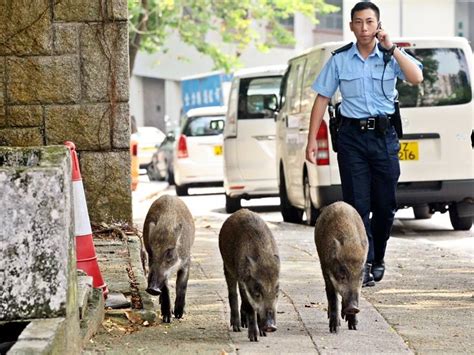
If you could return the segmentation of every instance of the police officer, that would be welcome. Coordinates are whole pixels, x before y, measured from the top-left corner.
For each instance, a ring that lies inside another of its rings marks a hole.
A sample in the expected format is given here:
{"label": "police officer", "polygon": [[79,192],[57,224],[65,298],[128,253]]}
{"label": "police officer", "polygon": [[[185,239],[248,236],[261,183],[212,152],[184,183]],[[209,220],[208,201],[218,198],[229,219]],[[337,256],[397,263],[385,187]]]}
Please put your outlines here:
{"label": "police officer", "polygon": [[[391,118],[395,111],[394,102],[397,93],[395,88],[397,77],[416,85],[423,81],[422,64],[392,43],[388,34],[382,28],[379,20],[380,14],[378,7],[372,2],[359,2],[352,8],[350,27],[357,40],[355,44],[350,44],[335,51],[313,84],[313,88],[318,94],[313,105],[306,151],[306,159],[314,164],[317,151],[316,134],[331,98],[339,86],[342,98],[340,109],[342,120],[339,128],[337,144],[338,162],[344,201],[352,205],[362,217],[368,237],[369,248],[362,286],[373,286],[382,279],[385,269],[384,259],[386,246],[390,233],[396,209],[396,189],[400,171],[398,156],[400,146]],[[371,221],[368,217],[372,213]]]}

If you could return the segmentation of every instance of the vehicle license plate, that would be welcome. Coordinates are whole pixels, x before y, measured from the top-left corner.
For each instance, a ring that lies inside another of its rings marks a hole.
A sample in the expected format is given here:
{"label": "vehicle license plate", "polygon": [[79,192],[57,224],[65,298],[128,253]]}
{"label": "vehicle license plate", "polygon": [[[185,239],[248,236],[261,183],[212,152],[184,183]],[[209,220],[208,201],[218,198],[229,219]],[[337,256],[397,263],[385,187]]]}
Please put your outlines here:
{"label": "vehicle license plate", "polygon": [[400,144],[400,150],[398,154],[399,156],[399,160],[406,160],[410,161],[419,160],[419,156],[418,143],[417,141],[401,141]]}
{"label": "vehicle license plate", "polygon": [[214,147],[214,154],[218,156],[218,155],[222,155],[222,145],[217,145],[215,146]]}

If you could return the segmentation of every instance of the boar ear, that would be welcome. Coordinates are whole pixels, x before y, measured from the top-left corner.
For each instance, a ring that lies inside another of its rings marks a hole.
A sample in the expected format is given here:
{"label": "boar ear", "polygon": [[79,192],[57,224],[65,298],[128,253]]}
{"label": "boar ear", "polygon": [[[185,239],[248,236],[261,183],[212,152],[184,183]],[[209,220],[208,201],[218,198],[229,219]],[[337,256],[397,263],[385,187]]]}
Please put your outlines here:
{"label": "boar ear", "polygon": [[280,264],[280,260],[279,255],[275,254],[274,253],[274,257],[278,264],[279,262]]}

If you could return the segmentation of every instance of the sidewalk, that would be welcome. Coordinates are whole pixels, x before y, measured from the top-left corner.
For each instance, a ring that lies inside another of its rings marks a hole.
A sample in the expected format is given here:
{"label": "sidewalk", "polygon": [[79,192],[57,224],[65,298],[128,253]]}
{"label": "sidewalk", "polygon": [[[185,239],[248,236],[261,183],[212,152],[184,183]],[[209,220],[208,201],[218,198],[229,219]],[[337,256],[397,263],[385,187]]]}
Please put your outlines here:
{"label": "sidewalk", "polygon": [[[301,235],[310,232],[307,227],[290,225],[291,232],[285,223],[269,223],[279,243],[282,262],[281,285],[277,322],[279,330],[256,343],[249,343],[246,332],[234,333],[228,330],[229,316],[227,294],[217,242],[217,237],[224,218],[196,217],[196,239],[193,251],[193,261],[187,296],[186,316],[181,320],[173,320],[171,324],[165,324],[158,318],[156,323],[145,323],[129,311],[107,311],[104,327],[86,350],[96,352],[128,353],[134,351],[146,353],[205,353],[209,354],[226,353],[286,353],[325,354],[354,352],[361,353],[410,353],[408,347],[370,303],[362,300],[359,331],[349,331],[343,322],[339,335],[329,334],[326,312],[326,301],[323,282],[317,259],[308,251],[315,249],[309,239],[301,240]],[[111,292],[120,290],[125,293],[128,286],[124,270],[127,260],[126,244],[115,241],[101,241],[96,244],[103,275],[107,281]],[[129,241],[130,258],[138,258],[138,245]],[[138,288],[143,290],[146,286],[143,278],[138,277]],[[174,295],[174,280],[170,280],[171,294]],[[121,277],[115,272],[121,270]]]}

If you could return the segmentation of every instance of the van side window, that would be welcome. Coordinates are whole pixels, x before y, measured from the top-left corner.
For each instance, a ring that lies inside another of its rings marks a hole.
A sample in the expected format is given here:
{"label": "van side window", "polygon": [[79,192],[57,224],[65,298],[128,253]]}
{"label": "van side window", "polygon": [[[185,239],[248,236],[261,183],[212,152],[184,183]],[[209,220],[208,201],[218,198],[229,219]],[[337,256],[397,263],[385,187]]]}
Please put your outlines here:
{"label": "van side window", "polygon": [[316,78],[321,69],[322,65],[321,56],[322,58],[322,50],[318,50],[312,53],[311,53],[307,60],[304,73],[302,98],[301,101],[301,110],[303,113],[311,111],[314,101],[316,94],[311,86]]}
{"label": "van side window", "polygon": [[242,78],[240,81],[238,111],[238,119],[248,119],[269,118],[273,118],[275,113],[278,109],[280,98],[280,87],[282,76],[278,75],[279,76],[271,76],[251,78]]}
{"label": "van side window", "polygon": [[293,65],[289,75],[287,86],[287,100],[289,107],[289,113],[292,114],[299,113],[301,108],[301,97],[303,73],[304,69],[305,60],[300,60]]}
{"label": "van side window", "polygon": [[280,88],[280,110],[282,109],[286,102],[287,88],[289,74],[291,70],[291,66],[288,66],[288,67],[283,76]]}
{"label": "van side window", "polygon": [[397,89],[399,93],[400,107],[421,107],[434,106],[455,105],[464,104],[470,102],[472,98],[472,93],[470,75],[466,58],[463,51],[458,48],[446,48],[424,49],[410,49],[406,52],[412,52],[423,64],[423,72],[424,80],[420,85],[413,86],[408,83],[399,80],[397,84]]}

